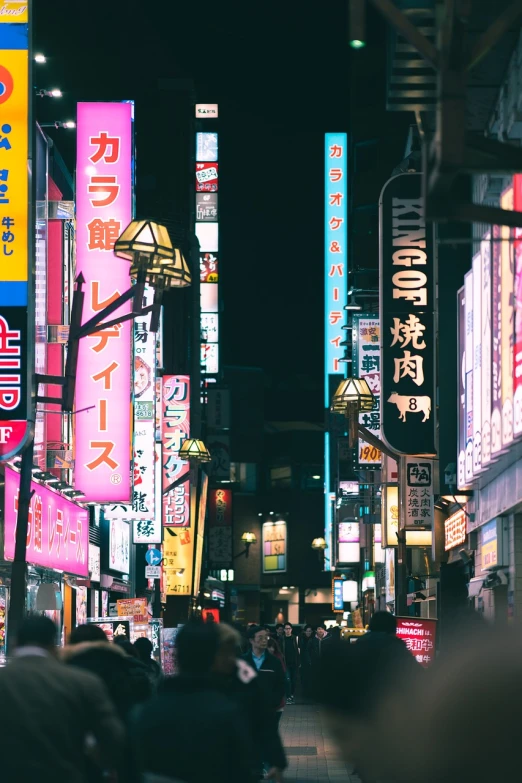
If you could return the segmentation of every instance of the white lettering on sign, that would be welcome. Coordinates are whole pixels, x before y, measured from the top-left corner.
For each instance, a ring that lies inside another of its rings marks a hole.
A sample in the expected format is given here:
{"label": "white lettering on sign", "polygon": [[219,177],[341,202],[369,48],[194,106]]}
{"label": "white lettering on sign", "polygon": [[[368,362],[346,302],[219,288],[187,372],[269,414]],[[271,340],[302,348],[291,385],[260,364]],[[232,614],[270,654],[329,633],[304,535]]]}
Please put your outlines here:
{"label": "white lettering on sign", "polygon": [[[423,203],[421,199],[412,199],[392,198],[392,206],[393,246],[407,248],[426,248],[426,228]],[[398,299],[402,298],[412,302],[415,307],[426,306],[427,302],[427,275],[419,270],[411,270],[412,265],[427,265],[426,253],[420,251],[408,250],[406,251],[396,251],[393,255],[393,266],[409,267],[409,271],[398,272],[392,277],[393,287],[393,298]]]}

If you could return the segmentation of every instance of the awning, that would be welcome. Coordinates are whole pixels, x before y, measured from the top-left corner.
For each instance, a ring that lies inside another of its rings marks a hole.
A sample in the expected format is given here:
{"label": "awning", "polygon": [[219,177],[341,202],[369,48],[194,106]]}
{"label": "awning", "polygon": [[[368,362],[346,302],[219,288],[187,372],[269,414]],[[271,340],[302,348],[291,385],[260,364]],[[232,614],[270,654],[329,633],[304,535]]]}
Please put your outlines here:
{"label": "awning", "polygon": [[470,580],[468,587],[468,597],[473,598],[479,595],[483,587],[483,583],[486,577],[487,576],[480,576],[482,577],[477,577]]}

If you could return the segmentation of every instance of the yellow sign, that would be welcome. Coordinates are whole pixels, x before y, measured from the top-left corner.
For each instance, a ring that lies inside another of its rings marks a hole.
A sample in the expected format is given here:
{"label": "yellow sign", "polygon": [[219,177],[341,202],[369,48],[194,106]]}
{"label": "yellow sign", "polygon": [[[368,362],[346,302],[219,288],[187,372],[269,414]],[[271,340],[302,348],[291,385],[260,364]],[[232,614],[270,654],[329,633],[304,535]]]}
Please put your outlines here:
{"label": "yellow sign", "polygon": [[[399,491],[398,486],[386,485],[385,507],[386,545],[388,547],[398,546],[397,534],[399,529]],[[432,544],[432,530],[412,530],[410,529],[406,531],[406,545],[411,546],[430,547]]]}
{"label": "yellow sign", "polygon": [[466,524],[466,513],[462,510],[459,511],[447,518],[444,523],[445,537],[445,551],[447,551],[466,542],[467,535]]}
{"label": "yellow sign", "polygon": [[[28,50],[0,50],[0,82],[4,88],[0,96],[0,225],[2,229],[2,241],[0,245],[0,281],[27,281],[28,277],[28,90]],[[5,21],[0,15],[0,21]]]}
{"label": "yellow sign", "polygon": [[0,23],[28,23],[29,17],[28,2],[20,0],[0,0]]}
{"label": "yellow sign", "polygon": [[195,543],[194,522],[196,518],[195,511],[195,502],[196,490],[192,486],[190,492],[191,511],[190,518],[193,524],[189,527],[167,527],[164,532],[163,545],[163,559],[164,589],[166,595],[192,596],[194,565],[194,549]]}

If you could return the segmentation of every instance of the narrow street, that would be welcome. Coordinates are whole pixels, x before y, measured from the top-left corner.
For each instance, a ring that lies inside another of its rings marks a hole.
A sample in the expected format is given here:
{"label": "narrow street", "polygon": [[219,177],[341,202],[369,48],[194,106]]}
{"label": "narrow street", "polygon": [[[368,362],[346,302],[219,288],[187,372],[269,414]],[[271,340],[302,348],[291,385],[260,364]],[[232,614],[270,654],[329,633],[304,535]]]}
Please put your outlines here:
{"label": "narrow street", "polygon": [[296,704],[285,708],[281,724],[281,732],[290,767],[285,772],[285,779],[292,781],[331,781],[337,783],[361,783],[360,778],[352,773],[352,768],[344,762],[336,746],[327,733],[318,706],[310,704]]}

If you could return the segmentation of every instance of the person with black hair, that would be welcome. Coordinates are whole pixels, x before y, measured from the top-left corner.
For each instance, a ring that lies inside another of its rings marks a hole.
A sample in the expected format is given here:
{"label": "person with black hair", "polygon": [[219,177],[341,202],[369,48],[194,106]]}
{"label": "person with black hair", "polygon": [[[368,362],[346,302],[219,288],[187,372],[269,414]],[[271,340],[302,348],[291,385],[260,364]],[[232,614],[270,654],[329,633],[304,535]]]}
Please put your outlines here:
{"label": "person with black hair", "polygon": [[313,628],[311,624],[305,624],[302,631],[299,641],[300,655],[300,662],[301,664],[300,673],[303,692],[306,697],[310,696],[311,682],[311,664],[308,650],[308,646],[314,634]]}
{"label": "person with black hair", "polygon": [[251,766],[252,752],[251,739],[242,714],[236,703],[214,683],[212,670],[220,643],[217,625],[194,620],[182,627],[176,638],[177,661],[179,674],[164,681],[157,696],[138,709],[133,721],[132,732],[137,750],[139,767],[144,775],[152,780],[157,776],[186,783],[248,783],[251,779]]}
{"label": "person with black hair", "polygon": [[286,692],[288,706],[294,704],[295,691],[300,662],[300,654],[297,639],[293,632],[293,627],[290,622],[286,622],[284,626],[284,635],[282,641],[281,651],[284,658],[286,669],[286,683],[287,687]]}
{"label": "person with black hair", "polygon": [[44,616],[30,616],[24,620],[19,629],[14,659],[0,671],[0,702],[4,719],[0,733],[1,783],[29,783],[33,781],[63,781],[69,783],[85,783],[88,779],[88,762],[86,752],[87,737],[95,737],[97,751],[104,763],[116,766],[121,758],[124,739],[124,728],[101,680],[91,673],[63,665],[57,658],[57,628],[51,620]]}
{"label": "person with black hair", "polygon": [[161,669],[157,661],[153,659],[152,655],[153,651],[153,646],[151,641],[146,637],[139,637],[134,643],[133,647],[136,653],[138,659],[146,668],[148,675],[153,687],[157,687],[161,679],[162,674]]}
{"label": "person with black hair", "polygon": [[91,622],[77,627],[70,634],[69,643],[62,652],[62,660],[68,665],[80,668],[97,675],[104,683],[122,720],[126,721],[132,709],[152,696],[152,687],[146,667],[135,658],[130,656],[122,645],[109,642],[104,630]]}

